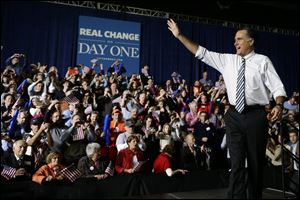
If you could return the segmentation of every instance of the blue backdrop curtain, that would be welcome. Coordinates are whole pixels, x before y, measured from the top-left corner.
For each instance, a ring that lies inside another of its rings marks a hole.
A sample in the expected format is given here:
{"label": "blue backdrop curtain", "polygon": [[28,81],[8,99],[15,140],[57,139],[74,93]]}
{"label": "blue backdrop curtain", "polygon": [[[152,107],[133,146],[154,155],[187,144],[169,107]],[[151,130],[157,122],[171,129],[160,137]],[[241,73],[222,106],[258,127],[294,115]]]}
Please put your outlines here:
{"label": "blue backdrop curtain", "polygon": [[[74,7],[52,4],[44,2],[21,2],[13,1],[5,2],[1,1],[1,44],[4,48],[1,52],[1,66],[3,66],[4,60],[16,52],[27,54],[29,64],[40,62],[49,66],[57,66],[61,75],[64,76],[67,67],[76,64],[77,38],[78,19],[80,15],[108,18],[132,21],[141,23],[141,36],[140,65],[149,65],[151,73],[155,76],[155,81],[159,84],[170,78],[170,74],[174,71],[178,72],[191,84],[196,80],[201,78],[203,70],[208,70],[210,78],[215,81],[219,75],[217,71],[194,58],[192,54],[187,51],[179,41],[175,39],[167,28],[166,19],[133,15],[117,12],[106,12],[93,9]],[[286,88],[288,95],[293,91],[298,90],[299,80],[299,37],[293,36],[286,36],[272,33],[258,32],[259,42],[255,52],[269,56],[273,63]],[[219,26],[205,25],[178,21],[183,33],[209,50],[226,53],[236,53],[233,45],[235,30]]]}

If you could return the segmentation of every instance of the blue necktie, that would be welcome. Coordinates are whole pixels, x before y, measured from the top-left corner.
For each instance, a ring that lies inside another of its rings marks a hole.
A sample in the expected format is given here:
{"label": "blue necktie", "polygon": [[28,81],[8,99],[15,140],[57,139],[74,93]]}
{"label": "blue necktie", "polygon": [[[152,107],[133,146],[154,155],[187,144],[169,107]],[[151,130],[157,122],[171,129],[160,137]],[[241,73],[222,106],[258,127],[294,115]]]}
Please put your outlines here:
{"label": "blue necktie", "polygon": [[239,71],[238,72],[236,95],[236,103],[235,107],[238,112],[241,114],[245,107],[245,60],[246,59],[242,58],[242,65]]}

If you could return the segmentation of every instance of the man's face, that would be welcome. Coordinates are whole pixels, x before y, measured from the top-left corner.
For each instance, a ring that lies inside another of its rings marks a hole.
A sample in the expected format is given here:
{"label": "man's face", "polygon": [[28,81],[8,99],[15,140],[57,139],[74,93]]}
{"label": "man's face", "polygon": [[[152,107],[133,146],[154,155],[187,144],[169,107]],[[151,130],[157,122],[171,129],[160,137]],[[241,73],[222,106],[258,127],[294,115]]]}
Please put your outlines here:
{"label": "man's face", "polygon": [[186,143],[190,145],[194,145],[195,143],[195,139],[193,135],[192,134],[188,134],[186,137]]}
{"label": "man's face", "polygon": [[295,132],[291,133],[290,132],[289,137],[290,141],[294,144],[298,141],[298,138],[297,133],[293,133]]}
{"label": "man's face", "polygon": [[133,134],[133,128],[135,127],[131,126],[125,126],[125,129],[128,134]]}
{"label": "man's face", "polygon": [[235,41],[234,45],[236,49],[236,54],[240,55],[241,56],[245,56],[250,53],[253,49],[254,40],[248,36],[247,31],[248,30],[238,30],[235,36]]}
{"label": "man's face", "polygon": [[205,122],[207,116],[206,113],[202,113],[201,112],[200,117],[201,122]]}
{"label": "man's face", "polygon": [[17,140],[13,147],[13,150],[14,154],[18,156],[19,157],[21,157],[25,155],[26,150],[27,146],[25,141],[23,141],[19,140],[18,142]]}

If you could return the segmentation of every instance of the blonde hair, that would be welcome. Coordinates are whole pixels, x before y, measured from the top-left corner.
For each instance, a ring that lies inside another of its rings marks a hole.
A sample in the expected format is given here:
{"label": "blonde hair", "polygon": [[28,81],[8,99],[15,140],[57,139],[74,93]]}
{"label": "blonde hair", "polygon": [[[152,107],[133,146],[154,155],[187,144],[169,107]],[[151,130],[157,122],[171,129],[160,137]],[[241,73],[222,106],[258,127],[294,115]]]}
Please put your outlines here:
{"label": "blonde hair", "polygon": [[54,158],[60,158],[60,154],[56,152],[52,152],[48,154],[46,158],[46,163],[48,163],[48,164],[52,162],[50,161]]}

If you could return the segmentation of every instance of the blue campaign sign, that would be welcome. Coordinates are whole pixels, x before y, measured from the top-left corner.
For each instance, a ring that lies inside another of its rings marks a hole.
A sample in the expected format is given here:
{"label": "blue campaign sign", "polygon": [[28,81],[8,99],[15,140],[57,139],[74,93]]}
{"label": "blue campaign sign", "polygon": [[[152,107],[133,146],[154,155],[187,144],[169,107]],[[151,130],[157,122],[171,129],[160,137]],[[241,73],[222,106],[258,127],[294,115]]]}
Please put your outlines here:
{"label": "blue campaign sign", "polygon": [[92,17],[80,16],[79,19],[79,25],[77,53],[77,64],[82,64],[90,67],[92,63],[97,61],[97,66],[95,69],[98,73],[100,70],[99,65],[102,64],[105,71],[117,60],[126,68],[128,74],[139,73],[140,43],[140,23],[126,21]]}

